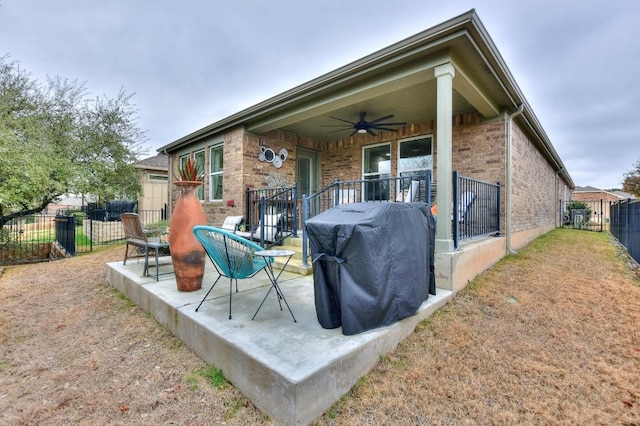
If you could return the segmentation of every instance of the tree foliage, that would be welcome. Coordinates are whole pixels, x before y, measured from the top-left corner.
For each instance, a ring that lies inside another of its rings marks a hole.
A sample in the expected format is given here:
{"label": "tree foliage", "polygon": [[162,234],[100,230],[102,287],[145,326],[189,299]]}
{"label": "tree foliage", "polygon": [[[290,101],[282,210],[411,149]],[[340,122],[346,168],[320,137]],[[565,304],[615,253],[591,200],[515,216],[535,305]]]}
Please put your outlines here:
{"label": "tree foliage", "polygon": [[625,172],[623,182],[623,191],[624,191],[637,196],[640,197],[640,157],[636,162],[633,169]]}
{"label": "tree foliage", "polygon": [[0,224],[18,215],[40,212],[64,193],[89,194],[103,200],[110,200],[118,197],[135,199],[141,190],[135,165],[137,155],[142,153],[141,148],[145,135],[137,126],[137,112],[131,103],[131,96],[122,91],[113,99],[104,97],[89,98],[84,84],[60,78],[48,78],[45,85],[33,79],[31,75],[6,57],[0,57]]}

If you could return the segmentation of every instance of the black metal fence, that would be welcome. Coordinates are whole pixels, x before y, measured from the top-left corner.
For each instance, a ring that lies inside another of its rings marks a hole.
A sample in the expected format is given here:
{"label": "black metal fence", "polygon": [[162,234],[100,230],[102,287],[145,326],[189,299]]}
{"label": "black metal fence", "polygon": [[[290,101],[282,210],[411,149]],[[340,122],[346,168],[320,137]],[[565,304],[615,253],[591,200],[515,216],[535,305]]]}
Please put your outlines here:
{"label": "black metal fence", "polygon": [[610,214],[611,224],[610,229],[612,234],[627,250],[630,256],[639,263],[640,261],[640,200],[634,200],[629,199],[610,204]]}
{"label": "black metal fence", "polygon": [[453,237],[455,249],[459,247],[460,241],[484,236],[497,235],[500,231],[500,203],[500,183],[492,183],[460,175],[457,171],[453,171],[453,198],[456,202],[453,211]]}
{"label": "black metal fence", "polygon": [[[11,219],[0,228],[0,265],[5,265],[40,262],[59,258],[67,255],[71,256],[92,251],[94,247],[112,244],[120,244],[125,240],[120,219],[120,213],[111,210],[108,214],[106,209],[87,207],[74,210],[67,209],[58,211],[57,214],[43,214],[27,215]],[[159,210],[144,210],[138,212],[145,227],[160,226],[167,226],[167,211],[166,207]]]}

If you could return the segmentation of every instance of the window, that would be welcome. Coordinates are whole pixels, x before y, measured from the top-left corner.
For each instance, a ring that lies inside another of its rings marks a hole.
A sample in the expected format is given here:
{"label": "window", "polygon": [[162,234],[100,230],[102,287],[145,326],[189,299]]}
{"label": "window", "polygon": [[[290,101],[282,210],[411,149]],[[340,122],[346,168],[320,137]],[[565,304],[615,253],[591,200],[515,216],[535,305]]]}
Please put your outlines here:
{"label": "window", "polygon": [[418,138],[399,141],[398,157],[398,176],[405,176],[422,175],[427,170],[432,170],[433,165],[432,150],[432,136]]}
{"label": "window", "polygon": [[148,173],[148,180],[151,182],[167,182],[168,180],[168,176],[166,175],[154,174],[150,173],[149,175]]}
{"label": "window", "polygon": [[[205,149],[194,152],[194,159],[199,170],[204,174],[205,168]],[[204,196],[204,182],[203,185],[199,186],[197,190],[197,193],[199,200],[204,201],[205,197]]]}
{"label": "window", "polygon": [[210,164],[209,187],[209,197],[211,201],[223,199],[223,145],[218,145],[210,148]]}
{"label": "window", "polygon": [[369,201],[374,200],[389,200],[389,182],[384,180],[380,181],[379,179],[386,179],[390,178],[391,169],[390,154],[390,144],[363,147],[363,180],[373,180],[365,185],[364,192],[364,199]]}

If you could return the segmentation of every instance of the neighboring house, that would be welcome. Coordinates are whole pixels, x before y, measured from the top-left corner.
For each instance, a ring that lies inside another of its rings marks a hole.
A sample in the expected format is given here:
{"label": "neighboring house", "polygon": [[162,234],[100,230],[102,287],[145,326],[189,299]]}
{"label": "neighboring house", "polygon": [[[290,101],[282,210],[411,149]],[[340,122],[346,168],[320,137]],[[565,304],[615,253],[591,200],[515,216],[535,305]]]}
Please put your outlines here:
{"label": "neighboring house", "polygon": [[[459,291],[471,279],[505,255],[561,224],[558,200],[569,201],[574,184],[563,163],[475,11],[471,10],[459,16],[189,134],[159,149],[170,156],[170,183],[185,157],[192,156],[206,169],[206,179],[200,194],[210,224],[220,225],[226,216],[244,214],[246,189],[266,187],[265,178],[271,171],[278,171],[297,184],[299,194],[311,194],[339,179],[344,180],[367,179],[378,175],[401,176],[412,171],[410,164],[414,159],[431,170],[437,187],[436,276],[438,287]],[[451,217],[454,208],[452,175],[455,170],[466,176],[500,184],[500,237],[474,239],[455,249]],[[368,121],[391,115],[383,122],[407,123],[393,127],[396,131],[338,131],[335,125],[346,124],[332,117],[357,122],[364,111]],[[263,162],[264,155],[283,151],[282,161]],[[176,193],[173,189],[171,203],[175,202]]]}
{"label": "neighboring house", "polygon": [[624,199],[636,199],[638,198],[634,195],[620,190],[619,190],[612,191],[612,194],[617,195],[619,198]]}
{"label": "neighboring house", "polygon": [[159,211],[165,208],[168,203],[168,196],[169,192],[168,181],[168,168],[169,160],[167,155],[163,154],[154,156],[141,160],[136,163],[136,167],[140,171],[139,176],[142,192],[138,199],[138,211],[142,214],[153,211]]}
{"label": "neighboring house", "polygon": [[618,201],[622,199],[626,199],[631,194],[621,195],[626,193],[624,193],[621,191],[610,192],[589,186],[584,187],[576,186],[572,192],[572,201],[587,201],[591,202],[603,200],[605,202],[614,202]]}

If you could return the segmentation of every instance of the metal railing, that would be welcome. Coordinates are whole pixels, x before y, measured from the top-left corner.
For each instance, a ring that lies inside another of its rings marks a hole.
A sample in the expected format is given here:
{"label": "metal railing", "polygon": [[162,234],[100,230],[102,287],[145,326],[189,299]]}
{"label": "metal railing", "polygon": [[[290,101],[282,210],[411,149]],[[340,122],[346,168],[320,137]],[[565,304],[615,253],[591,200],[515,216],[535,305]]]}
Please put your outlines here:
{"label": "metal railing", "polygon": [[611,223],[610,230],[612,234],[627,250],[630,256],[636,261],[640,263],[640,200],[634,200],[628,199],[610,204],[610,221]]}
{"label": "metal railing", "polygon": [[453,171],[453,197],[455,201],[452,218],[453,237],[455,249],[459,247],[460,241],[475,238],[500,234],[500,183],[492,183],[460,175],[458,171]]}
{"label": "metal railing", "polygon": [[[415,173],[409,176],[343,181],[337,179],[330,185],[313,194],[302,196],[302,223],[317,215],[331,208],[344,203],[365,202],[377,202],[404,201],[425,202],[431,205],[435,197],[435,185],[431,179],[431,170],[426,170],[425,172]],[[302,265],[307,267],[309,258],[308,237],[304,231],[302,237]],[[417,193],[412,190],[412,181],[418,181]]]}
{"label": "metal railing", "polygon": [[[290,236],[297,237],[298,231],[298,208],[297,187],[294,183],[292,187],[277,188],[251,189],[247,188],[246,193],[246,197],[245,228],[250,232],[263,248],[279,244],[285,239]],[[273,224],[267,223],[266,215],[280,214],[280,218],[276,226],[275,238],[267,238],[269,235],[265,232],[265,228]],[[259,235],[259,239],[255,237]]]}

